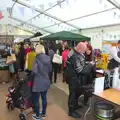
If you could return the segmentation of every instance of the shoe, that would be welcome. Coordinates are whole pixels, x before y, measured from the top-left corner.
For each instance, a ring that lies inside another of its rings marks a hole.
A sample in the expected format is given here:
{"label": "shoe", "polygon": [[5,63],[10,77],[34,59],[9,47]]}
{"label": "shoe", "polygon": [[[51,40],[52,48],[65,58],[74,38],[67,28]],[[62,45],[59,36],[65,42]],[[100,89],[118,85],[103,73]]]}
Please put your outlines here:
{"label": "shoe", "polygon": [[40,117],[37,117],[36,114],[33,114],[32,116],[33,120],[40,120]]}
{"label": "shoe", "polygon": [[65,80],[61,81],[64,83],[65,83]]}
{"label": "shoe", "polygon": [[68,115],[75,118],[81,118],[81,115],[75,112],[71,112],[73,113],[69,112]]}
{"label": "shoe", "polygon": [[75,118],[81,118],[81,115],[75,112],[73,107],[69,107],[69,110],[68,115]]}
{"label": "shoe", "polygon": [[44,120],[46,119],[46,115],[43,115],[40,111],[40,115],[42,118]]}
{"label": "shoe", "polygon": [[46,115],[41,115],[42,119],[45,120],[46,119]]}

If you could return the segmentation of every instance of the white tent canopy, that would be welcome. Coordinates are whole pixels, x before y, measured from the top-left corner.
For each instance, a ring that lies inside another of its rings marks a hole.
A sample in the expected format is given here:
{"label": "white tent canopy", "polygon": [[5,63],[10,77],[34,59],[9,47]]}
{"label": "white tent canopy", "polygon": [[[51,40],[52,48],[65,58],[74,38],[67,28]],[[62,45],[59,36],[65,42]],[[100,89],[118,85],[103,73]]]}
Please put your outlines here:
{"label": "white tent canopy", "polygon": [[[120,4],[120,0],[16,0],[4,0],[0,6],[0,11],[2,11],[4,17],[0,20],[0,24],[11,24],[11,25],[19,27],[23,29],[28,30],[34,33],[39,30],[42,34],[44,34],[52,33],[64,30],[69,31],[78,31],[84,29],[101,26],[117,24],[120,24],[120,12],[119,8]],[[12,8],[12,12],[11,17],[8,13],[8,8]]]}

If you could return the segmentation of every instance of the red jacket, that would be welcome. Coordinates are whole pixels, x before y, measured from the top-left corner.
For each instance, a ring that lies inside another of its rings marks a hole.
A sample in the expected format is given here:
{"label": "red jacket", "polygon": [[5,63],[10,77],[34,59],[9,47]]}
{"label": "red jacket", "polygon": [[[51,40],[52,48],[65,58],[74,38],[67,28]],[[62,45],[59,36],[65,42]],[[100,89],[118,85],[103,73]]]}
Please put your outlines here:
{"label": "red jacket", "polygon": [[30,48],[26,48],[28,49],[25,49],[25,55],[26,55],[30,52]]}
{"label": "red jacket", "polygon": [[64,67],[66,67],[66,62],[68,54],[69,54],[69,50],[65,50],[62,52],[62,56]]}

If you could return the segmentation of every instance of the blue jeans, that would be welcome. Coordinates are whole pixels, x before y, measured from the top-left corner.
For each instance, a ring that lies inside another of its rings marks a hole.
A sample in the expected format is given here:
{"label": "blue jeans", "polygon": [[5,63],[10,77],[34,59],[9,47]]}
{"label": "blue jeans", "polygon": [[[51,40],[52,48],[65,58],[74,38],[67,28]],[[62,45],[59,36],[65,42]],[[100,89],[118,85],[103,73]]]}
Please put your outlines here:
{"label": "blue jeans", "polygon": [[45,115],[46,115],[47,101],[47,91],[43,91],[45,92],[33,92],[33,102],[35,110],[36,116],[39,116],[40,114],[40,105],[39,100],[41,94],[42,104],[42,114]]}

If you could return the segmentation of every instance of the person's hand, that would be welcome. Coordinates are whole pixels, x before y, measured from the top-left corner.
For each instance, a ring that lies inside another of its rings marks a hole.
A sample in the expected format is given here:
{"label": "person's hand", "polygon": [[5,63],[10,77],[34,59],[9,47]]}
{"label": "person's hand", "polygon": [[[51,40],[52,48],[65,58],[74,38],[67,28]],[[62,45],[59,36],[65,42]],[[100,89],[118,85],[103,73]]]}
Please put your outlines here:
{"label": "person's hand", "polygon": [[94,65],[96,63],[93,61],[91,61],[90,64]]}

